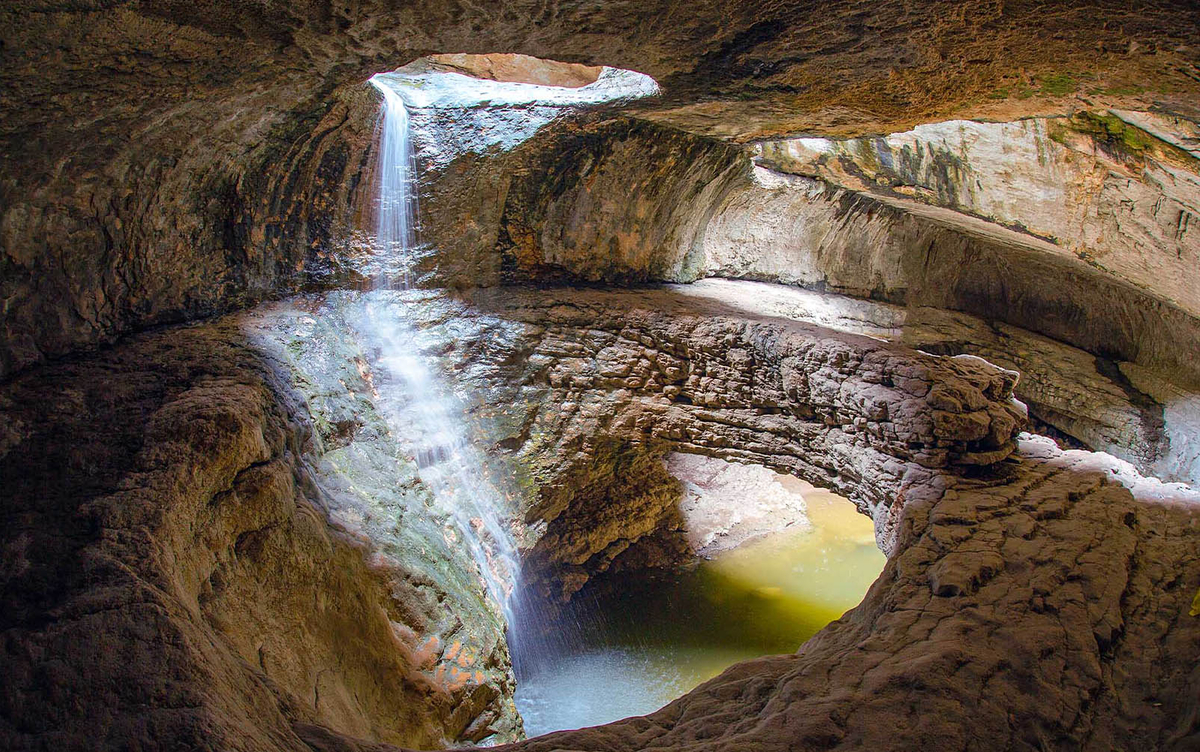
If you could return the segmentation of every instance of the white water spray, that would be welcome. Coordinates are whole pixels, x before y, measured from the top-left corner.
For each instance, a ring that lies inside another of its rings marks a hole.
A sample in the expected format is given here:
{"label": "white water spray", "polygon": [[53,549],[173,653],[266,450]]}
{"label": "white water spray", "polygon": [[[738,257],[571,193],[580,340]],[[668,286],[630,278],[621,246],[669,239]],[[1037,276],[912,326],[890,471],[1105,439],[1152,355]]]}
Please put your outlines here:
{"label": "white water spray", "polygon": [[[377,231],[377,241],[384,263],[376,281],[379,287],[408,289],[412,283],[409,274],[412,252],[415,247],[417,214],[416,163],[411,143],[408,111],[401,96],[376,76],[369,81],[384,95],[383,112],[378,169],[379,175],[379,197]],[[398,280],[392,278],[397,261],[400,266]]]}
{"label": "white water spray", "polygon": [[446,533],[448,539],[469,549],[491,598],[511,624],[510,600],[519,569],[515,541],[509,526],[508,502],[488,476],[484,456],[467,438],[463,407],[430,366],[429,357],[422,353],[422,336],[414,323],[411,306],[421,295],[412,289],[411,269],[415,259],[417,220],[416,162],[412,148],[408,113],[402,96],[377,76],[370,81],[384,96],[379,161],[379,195],[377,241],[382,263],[376,281],[377,292],[370,294],[358,327],[376,352],[375,380],[380,406],[393,433],[409,448],[417,463],[422,482],[450,513]]}

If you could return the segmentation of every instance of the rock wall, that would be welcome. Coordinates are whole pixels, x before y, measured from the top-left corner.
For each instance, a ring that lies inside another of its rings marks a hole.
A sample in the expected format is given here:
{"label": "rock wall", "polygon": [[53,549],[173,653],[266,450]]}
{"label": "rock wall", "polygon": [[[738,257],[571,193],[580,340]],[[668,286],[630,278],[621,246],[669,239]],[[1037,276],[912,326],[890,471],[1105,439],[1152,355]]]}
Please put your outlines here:
{"label": "rock wall", "polygon": [[928,352],[946,355],[969,354],[1021,374],[1013,393],[1030,408],[1031,431],[1051,435],[1076,447],[1106,452],[1135,465],[1141,473],[1167,481],[1196,484],[1200,478],[1196,437],[1200,432],[1199,398],[1192,391],[1161,374],[1127,362],[1113,362],[1014,326],[942,309],[900,306],[780,285],[735,280],[709,279],[670,288],[678,294],[702,298],[736,309],[752,310],[759,315],[786,318],[844,332],[891,341]]}
{"label": "rock wall", "polygon": [[955,212],[909,200],[855,193],[806,178],[781,176],[758,169],[740,190],[731,190],[705,230],[706,272],[711,275],[783,282],[909,305],[956,310],[1017,326],[1111,359],[1131,361],[1193,383],[1200,377],[1194,362],[1180,348],[1180,343],[1200,341],[1200,319],[1152,289],[1140,287],[1095,267],[1051,243]]}
{"label": "rock wall", "polygon": [[1197,585],[1197,496],[1144,480],[1111,458],[1078,451],[1061,452],[1049,440],[1027,438],[996,474],[972,480],[946,478],[945,492],[909,505],[894,554],[864,602],[805,643],[797,653],[739,663],[656,713],[603,726],[531,739],[510,749],[532,752],[579,750],[783,751],[797,748],[824,750],[901,750],[947,748],[970,750],[1127,749],[1190,750],[1200,743],[1200,724],[1193,699],[1200,688],[1194,658],[1200,648],[1200,621],[1188,613]]}
{"label": "rock wall", "polygon": [[700,234],[724,189],[745,168],[743,149],[640,120],[601,114],[582,114],[553,123],[510,152],[463,155],[443,170],[429,173],[422,197],[424,210],[423,239],[438,250],[434,276],[438,284],[466,288],[512,282],[574,281],[588,283],[639,282],[654,279],[694,279],[704,268]]}
{"label": "rock wall", "polygon": [[975,216],[1043,238],[1113,276],[1149,290],[1194,315],[1200,312],[1200,287],[1190,272],[1200,260],[1200,236],[1192,229],[1200,212],[1200,159],[1166,140],[1185,135],[1197,126],[1179,120],[1168,130],[1127,113],[1126,117],[1151,129],[1146,131],[1111,112],[1080,112],[1070,117],[1027,119],[1009,123],[958,121],[922,125],[913,130],[877,138],[848,140],[800,139],[761,144],[759,162],[780,170],[822,178],[843,187],[897,197],[905,197]]}
{"label": "rock wall", "polygon": [[[434,284],[467,287],[517,281],[607,283],[653,280],[688,281],[707,276],[773,281],[907,305],[960,311],[1035,332],[1110,360],[1131,362],[1190,385],[1200,382],[1200,371],[1180,343],[1200,343],[1200,321],[1190,308],[1189,275],[1179,271],[1191,255],[1190,235],[1152,243],[1110,232],[1102,246],[1109,259],[1123,259],[1110,269],[1063,246],[970,214],[900,196],[854,191],[817,179],[779,173],[749,164],[745,152],[723,143],[639,121],[599,114],[554,123],[514,150],[499,154],[467,154],[430,175],[425,200],[425,240],[440,251],[425,268]],[[1159,206],[1161,218],[1176,212],[1167,204],[1193,201],[1182,170],[1177,185],[1157,188],[1150,159],[1143,184],[1111,173],[1112,163],[1093,160],[1087,170],[1104,173],[1108,193],[1084,207],[1088,213],[1138,193],[1134,214]],[[1022,152],[1017,161],[1036,172],[1037,159]],[[1058,182],[1071,182],[1053,165],[1045,166]],[[1135,266],[1142,270],[1133,275],[1117,268]]]}
{"label": "rock wall", "polygon": [[899,341],[930,352],[970,353],[1022,374],[1016,393],[1040,422],[1093,450],[1108,452],[1135,465],[1142,473],[1165,481],[1200,484],[1200,459],[1194,438],[1200,433],[1200,420],[1195,393],[1159,374],[1128,362],[1114,362],[1011,326],[924,307],[909,312]]}
{"label": "rock wall", "polygon": [[[255,302],[283,290],[298,289],[309,280],[306,270],[322,278],[335,251],[341,254],[357,228],[353,210],[376,117],[375,98],[361,86],[309,97],[297,94],[284,111],[272,107],[278,92],[244,91],[220,123],[209,123],[214,105],[200,97],[188,100],[161,90],[157,94],[174,105],[164,113],[117,111],[90,133],[70,133],[75,121],[67,118],[42,132],[43,149],[8,147],[7,175],[0,183],[5,208],[0,222],[4,251],[0,256],[0,292],[5,304],[0,325],[0,378],[41,360],[114,339],[131,330],[201,317]],[[51,152],[74,140],[100,144],[83,156],[50,158]]]}
{"label": "rock wall", "polygon": [[[762,464],[808,480],[848,496],[875,520],[880,547],[891,551],[905,493],[915,493],[941,471],[963,472],[1002,460],[1013,448],[1013,437],[1024,421],[1024,408],[1010,397],[1017,376],[972,357],[940,358],[874,340],[759,314],[695,296],[662,290],[620,292],[475,290],[460,299],[412,309],[422,329],[446,347],[430,347],[463,391],[479,395],[473,414],[486,441],[511,451],[535,490],[525,517],[530,526],[551,525],[573,502],[576,489],[585,500],[588,486],[577,481],[590,475],[612,440],[661,454],[666,449]],[[600,524],[596,534],[609,538],[588,544],[597,552],[623,536]]]}
{"label": "rock wall", "polygon": [[[391,538],[371,539],[360,529],[330,523],[362,510],[371,489],[354,490],[353,462],[331,450],[314,470],[306,461],[315,455],[304,411],[279,369],[250,344],[234,320],[141,336],[97,356],[32,370],[5,385],[0,396],[0,503],[6,523],[0,538],[2,672],[0,682],[0,745],[7,749],[298,749],[297,725],[316,724],[356,737],[422,747],[517,733],[502,627],[434,571],[440,534],[426,537],[411,519],[387,518]],[[404,535],[409,546],[424,545],[427,559],[414,568],[393,542]],[[457,657],[469,633],[473,652],[492,650],[477,668]],[[404,502],[403,491],[375,498],[375,516]],[[449,551],[443,564],[466,578],[471,570]],[[407,491],[415,507],[424,507],[418,491]]]}
{"label": "rock wall", "polygon": [[19,0],[0,9],[0,102],[5,114],[0,131],[0,220],[1,378],[39,361],[109,341],[124,332],[246,305],[296,283],[295,274],[309,256],[339,248],[338,233],[370,133],[353,113],[367,101],[366,78],[431,53],[515,53],[644,71],[664,85],[665,97],[638,106],[638,113],[673,127],[740,140],[811,131],[845,136],[902,130],[918,120],[1062,112],[1086,96],[1097,106],[1191,112],[1198,93],[1193,34],[1200,11],[1159,0],[1105,9],[1068,5],[1053,12],[1025,3],[967,5],[947,15],[939,2],[837,2],[815,15],[807,3],[737,3],[691,7],[685,19],[671,3],[533,4],[520,0],[496,6],[364,2],[268,7],[257,0],[65,4]]}
{"label": "rock wall", "polygon": [[[671,553],[672,515],[643,516],[677,491],[655,462],[668,448],[773,467],[848,493],[873,516],[891,561],[862,604],[791,655],[744,662],[650,717],[523,742],[522,749],[783,749],[799,741],[818,749],[947,745],[984,749],[1056,747],[1189,749],[1200,730],[1189,704],[1198,680],[1187,668],[1200,646],[1200,626],[1186,611],[1195,590],[1198,497],[1186,489],[1141,479],[1132,468],[1104,455],[1060,451],[1045,439],[1012,439],[1022,416],[1011,400],[1014,375],[976,359],[939,357],[793,320],[738,300],[705,298],[685,286],[673,291],[482,290],[457,299],[410,293],[428,353],[472,400],[470,416],[487,448],[527,485],[530,543],[572,539],[548,569],[585,576],[620,568],[621,556]],[[462,645],[445,643],[455,584],[409,571],[404,547],[436,547],[437,536],[405,539],[393,528],[411,526],[404,505],[429,503],[403,482],[388,495],[358,473],[382,462],[404,475],[404,460],[373,418],[370,380],[357,352],[328,348],[341,335],[335,314],[359,295],[299,298],[243,317],[137,337],[101,355],[32,370],[5,386],[1,468],[18,482],[1,497],[9,524],[3,539],[5,676],[2,738],[8,748],[168,746],[338,750],[433,746],[499,729],[505,684],[450,676],[448,669],[481,633],[461,631]],[[608,515],[618,522],[649,520],[645,530],[592,524]],[[614,478],[646,493],[605,493]],[[505,656],[493,655],[484,666],[503,675]],[[314,415],[315,435],[295,416]]]}

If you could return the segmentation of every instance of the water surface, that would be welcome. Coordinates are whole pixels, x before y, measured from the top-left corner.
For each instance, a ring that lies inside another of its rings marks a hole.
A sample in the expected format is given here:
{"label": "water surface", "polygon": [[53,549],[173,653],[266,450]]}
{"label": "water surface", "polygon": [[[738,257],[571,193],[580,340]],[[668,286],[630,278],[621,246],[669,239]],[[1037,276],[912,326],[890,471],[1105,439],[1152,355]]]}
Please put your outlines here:
{"label": "water surface", "polygon": [[520,667],[516,697],[529,736],[589,726],[652,712],[738,661],[769,654],[794,652],[803,641],[859,602],[886,562],[874,543],[872,523],[848,501],[822,490],[804,491],[812,528],[801,526],[749,542],[685,572],[664,577],[630,577],[618,592],[591,600],[564,617],[564,630],[575,631],[569,624],[580,625],[578,644],[552,651],[535,665]]}

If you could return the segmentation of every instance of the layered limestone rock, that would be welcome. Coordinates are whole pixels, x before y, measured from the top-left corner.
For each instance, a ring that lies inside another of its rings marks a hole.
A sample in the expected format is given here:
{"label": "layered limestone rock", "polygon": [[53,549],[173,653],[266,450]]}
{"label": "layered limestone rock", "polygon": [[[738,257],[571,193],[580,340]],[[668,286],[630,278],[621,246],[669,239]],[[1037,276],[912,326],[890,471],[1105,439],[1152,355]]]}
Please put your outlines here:
{"label": "layered limestone rock", "polygon": [[[511,151],[489,157],[469,156],[428,174],[426,238],[446,253],[427,269],[438,284],[472,286],[509,281],[574,281],[620,283],[649,280],[687,281],[712,276],[774,281],[913,306],[955,310],[1023,328],[1112,360],[1131,362],[1190,385],[1200,381],[1200,372],[1183,343],[1200,343],[1200,297],[1183,271],[1198,250],[1186,227],[1200,195],[1194,157],[1138,129],[1146,144],[1124,164],[1104,151],[1106,142],[1080,124],[1111,122],[1090,114],[1042,125],[996,124],[976,127],[1027,135],[996,159],[980,145],[975,164],[969,151],[961,159],[962,198],[949,193],[950,178],[942,177],[943,206],[902,195],[895,186],[865,193],[828,182],[856,166],[833,149],[811,165],[791,156],[788,169],[814,171],[820,178],[784,174],[750,163],[745,150],[638,120],[598,114],[557,122]],[[1000,209],[1025,206],[1025,217],[1050,216],[1054,187],[1079,192],[1069,226],[1091,228],[1076,240],[1102,250],[1089,251],[1013,229]],[[912,147],[911,181],[934,181],[942,156],[918,160]],[[969,196],[996,215],[990,220],[967,212]],[[1006,187],[1000,176],[1021,169],[1029,177]],[[983,143],[963,125],[955,132],[963,142]],[[1039,189],[1050,197],[1023,203],[1019,196]],[[1102,213],[1122,227],[1090,222]],[[1061,134],[1090,139],[1088,150]],[[1037,134],[1051,128],[1064,143]],[[1141,235],[1122,228],[1143,227]]]}
{"label": "layered limestone rock", "polygon": [[594,574],[625,565],[619,558],[670,563],[682,545],[678,509],[671,508],[661,460],[666,451],[708,455],[767,466],[833,489],[855,501],[875,522],[881,548],[891,550],[906,494],[917,494],[936,473],[995,463],[1012,451],[1012,437],[1024,420],[1024,408],[1010,397],[1017,376],[972,357],[944,358],[754,312],[674,291],[592,292],[562,290],[538,292],[511,289],[474,291],[459,299],[429,298],[410,313],[432,340],[428,354],[479,400],[472,414],[487,441],[510,452],[531,486],[524,517],[532,532],[524,576],[526,586],[550,599],[568,596]]}
{"label": "layered limestone rock", "polygon": [[[400,455],[362,403],[350,410],[357,432],[343,422],[354,392],[323,391],[354,374],[353,362],[326,361],[325,380],[301,396],[290,390],[285,368],[248,343],[236,321],[141,336],[98,356],[38,369],[7,383],[0,394],[0,498],[6,522],[0,535],[4,672],[0,674],[0,745],[7,749],[86,748],[295,749],[303,746],[293,726],[314,723],[352,736],[420,747],[518,734],[502,621],[481,602],[472,563],[424,513],[429,495],[413,485],[411,461]],[[313,436],[299,395],[309,403],[319,425]]]}
{"label": "layered limestone rock", "polygon": [[[567,599],[595,573],[678,563],[689,554],[679,510],[680,487],[663,466],[665,453],[675,451],[745,460],[803,477],[845,493],[876,521],[881,546],[890,550],[904,488],[928,478],[932,470],[984,466],[1008,455],[1025,409],[1010,398],[1016,375],[972,358],[943,358],[733,308],[710,299],[667,291],[536,293],[505,288],[449,299],[433,293],[332,293],[256,313],[247,325],[274,338],[285,334],[299,389],[310,392],[339,372],[333,395],[370,416],[381,398],[370,384],[375,355],[354,329],[365,306],[393,306],[422,333],[423,355],[436,363],[458,393],[472,395],[467,413],[499,474],[512,474],[526,526],[524,586],[552,601]],[[364,433],[359,418],[339,430],[346,441]],[[338,410],[309,401],[318,416]]]}
{"label": "layered limestone rock", "polygon": [[[1134,203],[1113,221],[1147,243],[1133,256],[1080,228],[1064,246],[932,203],[753,171],[738,143],[796,134],[847,137],[899,132],[933,120],[1106,112],[1195,159],[1199,8],[1168,2],[1081,4],[883,2],[674,4],[378,3],[266,6],[258,2],[17,3],[0,9],[0,310],[0,482],[3,664],[0,680],[0,744],[17,748],[375,749],[509,739],[519,733],[499,618],[437,499],[421,489],[403,442],[380,417],[370,351],[336,347],[345,331],[332,309],[356,297],[309,298],[247,318],[142,335],[97,355],[43,364],[153,325],[195,319],[303,287],[360,284],[371,153],[377,105],[365,79],[432,53],[518,53],[647,72],[664,95],[625,107],[627,118],[585,118],[539,134],[510,158],[464,150],[431,183],[429,281],[464,286],[507,282],[688,280],[716,273],[792,282],[959,312],[929,319],[914,341],[955,353],[969,312],[1078,346],[1098,361],[1001,327],[977,346],[1040,375],[1029,389],[1047,416],[1184,476],[1195,471],[1195,441],[1176,442],[1169,426],[1196,421],[1194,343],[1190,178],[1113,120],[1074,121],[1059,145],[1097,160],[1079,171],[1099,192],[1080,217]],[[861,607],[792,655],[743,664],[651,717],[528,743],[530,749],[990,748],[1193,749],[1197,739],[1196,621],[1185,614],[1196,583],[1196,501],[1186,490],[1145,482],[1117,461],[1012,438],[1021,420],[1011,373],[973,358],[947,358],[678,293],[494,291],[411,306],[430,334],[426,349],[473,395],[480,436],[520,486],[534,589],[561,601],[596,573],[677,560],[688,544],[670,499],[679,488],[659,461],[673,450],[764,465],[840,489],[872,515],[892,561]],[[919,160],[897,181],[938,194],[939,166]],[[1174,210],[1178,258],[1171,261],[1171,216],[1147,208],[1156,194]],[[1064,361],[1084,385],[1055,385]],[[1013,223],[981,202],[969,210]]]}
{"label": "layered limestone rock", "polygon": [[701,297],[737,309],[754,310],[757,314],[793,319],[841,331],[889,340],[931,353],[975,355],[1021,374],[1014,392],[1028,407],[1038,432],[1049,432],[1079,446],[1110,453],[1135,465],[1144,475],[1192,484],[1200,482],[1196,437],[1200,432],[1196,393],[1161,374],[1124,361],[1109,361],[1073,347],[1012,326],[959,313],[932,308],[900,306],[783,286],[743,281],[709,279],[671,288],[676,294]]}
{"label": "layered limestone rock", "polygon": [[297,270],[344,245],[340,232],[370,136],[371,114],[352,115],[368,94],[367,77],[432,53],[512,53],[641,71],[663,84],[664,97],[637,105],[638,113],[672,127],[741,140],[812,132],[835,135],[896,132],[922,121],[970,116],[999,118],[1064,112],[1081,106],[1163,111],[1195,118],[1195,34],[1200,11],[1165,2],[1140,2],[1135,9],[976,3],[948,12],[939,1],[836,2],[815,13],[806,2],[702,4],[682,10],[672,3],[447,5],[443,2],[320,4],[265,10],[258,2],[67,4],[20,0],[0,10],[5,65],[0,67],[2,232],[0,375],[145,327],[242,306],[297,282]]}
{"label": "layered limestone rock", "polygon": [[[815,177],[856,190],[914,199],[990,220],[1044,239],[1118,278],[1150,291],[1196,315],[1200,310],[1200,289],[1190,271],[1200,260],[1200,235],[1193,229],[1200,211],[1200,159],[1150,131],[1171,134],[1133,113],[1082,112],[1068,118],[1028,119],[1007,123],[955,121],[922,125],[911,131],[878,138],[849,140],[799,139],[761,144],[759,161],[774,168]],[[1181,124],[1173,129],[1185,139],[1189,129]]]}

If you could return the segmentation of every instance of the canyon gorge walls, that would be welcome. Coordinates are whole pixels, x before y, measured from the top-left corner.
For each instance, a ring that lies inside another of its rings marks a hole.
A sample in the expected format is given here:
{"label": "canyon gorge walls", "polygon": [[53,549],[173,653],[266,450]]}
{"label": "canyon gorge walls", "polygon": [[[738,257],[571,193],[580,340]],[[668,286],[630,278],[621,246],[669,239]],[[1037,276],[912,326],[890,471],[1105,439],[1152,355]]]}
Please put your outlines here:
{"label": "canyon gorge walls", "polygon": [[[1200,444],[1196,211],[1200,210],[1200,9],[1187,2],[772,3],[499,3],[50,2],[19,0],[0,9],[0,393],[0,747],[19,749],[391,750],[517,741],[523,750],[1046,749],[1194,749],[1200,742],[1200,621],[1196,617]],[[414,353],[462,404],[463,432],[503,494],[506,527],[527,563],[526,587],[547,614],[599,579],[693,559],[668,456],[749,463],[843,493],[870,519],[889,563],[862,603],[793,653],[740,664],[651,716],[523,742],[503,608],[463,535],[496,536],[422,479],[409,425],[390,419],[389,354],[363,333],[375,304],[406,317]],[[377,259],[371,238],[379,101],[366,79],[411,64],[428,73],[617,89],[639,71],[659,88],[585,106],[414,106],[423,205],[414,290],[368,290]]]}

